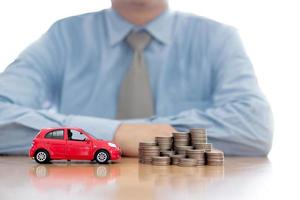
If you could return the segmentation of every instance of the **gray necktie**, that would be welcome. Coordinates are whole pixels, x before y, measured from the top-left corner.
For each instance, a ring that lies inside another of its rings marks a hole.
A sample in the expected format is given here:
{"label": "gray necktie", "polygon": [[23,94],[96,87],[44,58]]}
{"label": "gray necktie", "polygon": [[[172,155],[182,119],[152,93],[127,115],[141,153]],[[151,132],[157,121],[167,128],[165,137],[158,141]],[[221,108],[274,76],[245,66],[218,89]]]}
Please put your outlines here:
{"label": "gray necktie", "polygon": [[134,52],[133,56],[133,60],[132,64],[124,78],[120,88],[119,100],[117,118],[119,119],[142,118],[149,117],[153,115],[153,102],[152,93],[150,85],[148,71],[144,61],[143,53],[145,48],[149,43],[152,37],[146,32],[131,32],[126,39],[127,42]]}

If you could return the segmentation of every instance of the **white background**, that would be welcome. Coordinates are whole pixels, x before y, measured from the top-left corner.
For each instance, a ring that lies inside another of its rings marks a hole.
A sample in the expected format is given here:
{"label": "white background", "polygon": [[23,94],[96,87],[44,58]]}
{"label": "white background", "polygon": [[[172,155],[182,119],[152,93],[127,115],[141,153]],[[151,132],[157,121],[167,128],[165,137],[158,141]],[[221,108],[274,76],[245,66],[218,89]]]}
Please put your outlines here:
{"label": "white background", "polygon": [[[218,0],[169,0],[171,9],[194,13],[198,15],[205,16],[227,24],[233,25],[239,29],[248,53],[253,62],[260,86],[270,102],[274,112],[275,126],[274,142],[273,149],[269,157],[273,160],[274,157],[281,158],[289,152],[299,151],[296,146],[300,141],[300,105],[299,107],[300,99],[299,91],[300,81],[299,73],[300,61],[300,21],[299,7],[296,0],[228,0],[224,1]],[[16,57],[24,48],[37,39],[47,30],[52,23],[59,19],[66,17],[83,13],[96,11],[110,7],[110,0],[53,0],[49,1],[33,0],[10,0],[0,2],[0,72],[4,70],[7,65],[13,61]]]}

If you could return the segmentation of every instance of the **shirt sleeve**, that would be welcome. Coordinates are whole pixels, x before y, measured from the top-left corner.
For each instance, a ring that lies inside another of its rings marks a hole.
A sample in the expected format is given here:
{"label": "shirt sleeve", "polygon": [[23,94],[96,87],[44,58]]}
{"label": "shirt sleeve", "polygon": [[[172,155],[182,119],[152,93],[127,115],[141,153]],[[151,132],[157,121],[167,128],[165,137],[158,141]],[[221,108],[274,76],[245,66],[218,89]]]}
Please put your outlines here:
{"label": "shirt sleeve", "polygon": [[64,58],[65,54],[63,41],[59,40],[59,26],[56,22],[42,37],[22,52],[14,62],[8,66],[6,70],[0,75],[0,154],[22,154],[27,153],[32,140],[38,131],[42,128],[63,126],[80,127],[91,133],[97,137],[108,140],[112,140],[114,134],[120,123],[119,121],[94,117],[75,115],[65,115],[49,110],[51,106],[50,102],[54,101],[60,90],[63,73]]}
{"label": "shirt sleeve", "polygon": [[244,50],[240,37],[235,29],[230,27],[227,31],[222,33],[213,38],[214,42],[209,50],[211,62],[214,70],[213,77],[214,86],[211,99],[212,105],[204,109],[194,109],[183,111],[175,116],[159,117],[152,117],[151,123],[168,123],[180,130],[186,130],[193,127],[202,127],[207,128],[209,141],[217,148],[221,149],[228,155],[262,156],[267,155],[271,148],[273,131],[273,121],[270,107],[260,90],[250,61]]}

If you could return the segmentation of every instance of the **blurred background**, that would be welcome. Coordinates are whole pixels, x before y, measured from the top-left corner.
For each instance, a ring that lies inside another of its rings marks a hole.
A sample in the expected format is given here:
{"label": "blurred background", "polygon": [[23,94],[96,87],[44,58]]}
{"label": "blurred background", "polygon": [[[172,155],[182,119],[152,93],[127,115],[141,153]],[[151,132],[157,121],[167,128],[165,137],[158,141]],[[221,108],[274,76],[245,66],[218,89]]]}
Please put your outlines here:
{"label": "blurred background", "polygon": [[[271,161],[282,159],[282,156],[288,156],[293,154],[291,152],[300,151],[296,148],[300,140],[300,116],[300,97],[299,93],[300,79],[300,22],[299,24],[300,14],[297,0],[228,0],[224,1],[218,0],[169,0],[170,8],[176,10],[192,13],[210,18],[233,26],[239,29],[242,38],[247,51],[253,63],[259,83],[263,91],[270,103],[274,112],[275,130],[273,148],[269,156]],[[4,70],[17,56],[23,49],[36,40],[50,27],[50,25],[59,19],[88,12],[98,11],[102,9],[110,7],[110,0],[53,0],[49,1],[33,0],[19,1],[21,0],[12,0],[8,1],[0,1],[0,73]]]}

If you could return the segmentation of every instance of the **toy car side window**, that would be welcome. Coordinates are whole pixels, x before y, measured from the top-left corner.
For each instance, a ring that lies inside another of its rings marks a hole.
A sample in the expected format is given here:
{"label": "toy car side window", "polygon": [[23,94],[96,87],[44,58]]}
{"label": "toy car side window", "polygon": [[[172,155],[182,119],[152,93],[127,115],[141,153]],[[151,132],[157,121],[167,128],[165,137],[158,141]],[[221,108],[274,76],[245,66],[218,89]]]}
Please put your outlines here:
{"label": "toy car side window", "polygon": [[82,133],[78,131],[74,130],[70,130],[69,128],[68,133],[68,139],[74,141],[85,141],[87,137]]}
{"label": "toy car side window", "polygon": [[52,139],[64,139],[64,131],[62,130],[55,130],[57,131],[52,131],[46,134],[45,138]]}

